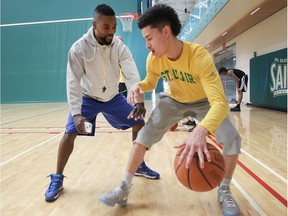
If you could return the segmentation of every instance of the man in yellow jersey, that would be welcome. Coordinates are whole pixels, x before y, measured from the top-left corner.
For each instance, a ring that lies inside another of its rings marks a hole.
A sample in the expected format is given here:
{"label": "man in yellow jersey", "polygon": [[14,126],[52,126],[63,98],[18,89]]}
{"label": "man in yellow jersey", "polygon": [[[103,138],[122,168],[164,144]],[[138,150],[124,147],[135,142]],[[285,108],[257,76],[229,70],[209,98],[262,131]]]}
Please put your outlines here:
{"label": "man in yellow jersey", "polygon": [[177,14],[174,9],[169,6],[162,4],[157,4],[149,9],[138,19],[138,25],[146,42],[146,46],[150,51],[147,60],[147,73],[146,78],[142,81],[133,85],[128,94],[127,100],[131,105],[139,102],[143,93],[155,89],[158,81],[161,77],[168,81],[169,87],[165,93],[160,96],[160,101],[143,127],[135,140],[126,171],[118,187],[101,195],[98,199],[111,207],[117,204],[124,206],[127,204],[127,200],[133,176],[148,149],[154,144],[158,142],[172,125],[184,118],[190,116],[200,121],[195,128],[183,141],[178,147],[185,145],[185,148],[180,157],[179,164],[187,157],[186,168],[190,166],[194,154],[198,153],[201,168],[204,168],[204,156],[210,161],[210,155],[207,149],[206,136],[210,134],[215,135],[218,142],[223,143],[223,152],[225,160],[225,175],[218,189],[218,199],[222,207],[223,215],[240,215],[239,207],[233,198],[230,189],[230,184],[237,160],[240,153],[241,137],[230,120],[228,114],[228,107],[220,77],[213,61],[208,51],[198,44],[181,41],[177,37],[181,29],[181,25]]}

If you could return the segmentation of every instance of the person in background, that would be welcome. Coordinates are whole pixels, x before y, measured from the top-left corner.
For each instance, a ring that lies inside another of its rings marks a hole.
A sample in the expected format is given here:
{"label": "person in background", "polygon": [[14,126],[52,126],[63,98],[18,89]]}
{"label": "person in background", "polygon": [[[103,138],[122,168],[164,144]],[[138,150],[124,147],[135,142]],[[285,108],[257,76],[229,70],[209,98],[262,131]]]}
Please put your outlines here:
{"label": "person in background", "polygon": [[236,69],[226,69],[225,67],[221,67],[219,70],[220,75],[227,75],[231,77],[235,80],[237,92],[238,92],[238,98],[236,106],[230,109],[230,111],[235,112],[240,112],[241,110],[241,108],[240,108],[243,97],[243,92],[245,92],[247,91],[248,75],[244,72],[242,70]]}
{"label": "person in background", "polygon": [[189,131],[187,132],[192,132],[196,125],[196,124],[195,120],[191,117],[187,117],[187,121],[182,123],[183,125],[188,126],[193,126],[187,130]]}

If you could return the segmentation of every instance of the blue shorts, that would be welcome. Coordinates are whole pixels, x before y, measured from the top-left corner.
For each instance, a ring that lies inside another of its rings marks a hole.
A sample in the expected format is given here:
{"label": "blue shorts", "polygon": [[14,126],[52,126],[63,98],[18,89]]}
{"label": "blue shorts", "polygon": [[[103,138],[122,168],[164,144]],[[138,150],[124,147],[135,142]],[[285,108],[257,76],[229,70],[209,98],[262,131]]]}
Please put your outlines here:
{"label": "blue shorts", "polygon": [[[101,102],[94,99],[83,96],[82,101],[81,115],[85,117],[92,125],[92,132],[87,136],[94,136],[96,127],[96,119],[97,115],[101,112],[109,123],[115,128],[118,129],[125,130],[134,126],[144,121],[142,118],[136,121],[133,119],[127,119],[127,117],[134,108],[132,105],[128,104],[126,98],[120,93],[115,96],[114,98],[107,102]],[[79,134],[75,126],[73,117],[70,111],[66,128],[66,133],[70,133]]]}

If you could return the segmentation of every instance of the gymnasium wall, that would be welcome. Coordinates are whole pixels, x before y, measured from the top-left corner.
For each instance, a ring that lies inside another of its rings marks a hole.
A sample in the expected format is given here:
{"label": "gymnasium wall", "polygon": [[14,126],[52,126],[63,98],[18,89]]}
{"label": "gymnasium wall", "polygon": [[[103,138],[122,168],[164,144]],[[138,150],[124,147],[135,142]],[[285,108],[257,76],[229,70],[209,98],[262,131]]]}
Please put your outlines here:
{"label": "gymnasium wall", "polygon": [[[85,33],[92,25],[92,20],[88,20],[71,22],[59,22],[44,24],[32,24],[29,22],[35,22],[76,19],[83,18],[92,18],[94,9],[98,4],[105,3],[110,5],[115,11],[116,15],[126,12],[137,13],[137,1],[129,0],[123,4],[123,0],[105,0],[107,1],[91,0],[82,1],[76,0],[48,1],[29,0],[25,1],[9,0],[1,1],[1,103],[38,102],[51,102],[66,101],[66,76],[67,54],[72,44]],[[116,35],[121,35],[124,39],[124,43],[130,48],[136,63],[142,79],[145,77],[145,72],[146,57],[148,53],[140,31],[137,26],[136,21],[133,22],[133,32],[123,32],[121,22],[117,18],[117,30]],[[9,26],[4,25],[16,23],[30,23],[29,25]],[[151,97],[148,93],[146,97]]]}
{"label": "gymnasium wall", "polygon": [[[250,65],[250,61],[254,56],[255,51],[257,56],[258,56],[270,53],[282,49],[287,48],[287,8],[285,8],[260,23],[242,34],[235,39],[236,45],[236,55],[237,59],[236,63],[236,67],[241,68],[250,76],[251,71]],[[251,103],[250,97],[251,93],[251,87],[249,82],[248,90],[246,94],[243,94],[243,102]],[[278,24],[281,23],[281,25]]]}
{"label": "gymnasium wall", "polygon": [[250,81],[251,91],[250,98],[253,105],[270,108],[274,109],[279,110],[287,111],[287,48],[279,50],[263,55],[255,57],[250,60]]}
{"label": "gymnasium wall", "polygon": [[[246,72],[250,78],[250,61],[254,56],[254,51],[258,56],[262,55],[286,48],[287,48],[287,8],[285,8],[280,11],[269,17],[260,23],[246,31],[234,39],[230,41],[226,44],[227,47],[235,43],[236,45],[236,67]],[[250,94],[251,96],[251,78],[248,84],[248,91],[243,94],[243,103],[251,103]],[[212,53],[218,53],[223,48],[219,48]]]}

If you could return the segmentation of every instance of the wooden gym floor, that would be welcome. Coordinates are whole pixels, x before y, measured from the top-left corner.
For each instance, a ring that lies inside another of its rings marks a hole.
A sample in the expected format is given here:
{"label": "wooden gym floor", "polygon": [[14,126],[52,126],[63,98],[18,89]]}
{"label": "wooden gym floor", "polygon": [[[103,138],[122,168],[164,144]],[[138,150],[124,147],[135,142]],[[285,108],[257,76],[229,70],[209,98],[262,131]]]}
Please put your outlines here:
{"label": "wooden gym floor", "polygon": [[[123,208],[116,206],[112,208],[104,205],[97,200],[100,194],[118,185],[125,169],[131,147],[131,129],[126,131],[117,131],[110,126],[102,115],[97,118],[97,132],[95,137],[77,137],[74,150],[65,169],[64,192],[55,202],[50,203],[44,202],[44,193],[50,181],[46,176],[55,171],[58,146],[61,139],[69,110],[67,103],[34,103],[32,104],[24,104],[2,105],[1,114],[1,215],[6,216],[27,215],[84,216],[175,216],[222,215],[217,199],[216,189],[209,192],[199,193],[188,190],[178,182],[174,173],[173,163],[176,150],[173,146],[181,141],[187,134],[187,128],[180,123],[176,131],[167,133],[159,143],[153,146],[152,150],[147,153],[145,159],[147,164],[161,174],[161,180],[148,180],[142,177],[135,177],[128,201],[128,206]],[[242,113],[231,113],[231,117],[243,138],[242,150],[232,183],[232,192],[241,209],[241,215],[274,215],[281,216],[287,214],[287,117],[286,113],[253,107],[242,106]],[[153,107],[152,101],[146,101],[147,118]],[[209,140],[213,143],[213,139]]]}

